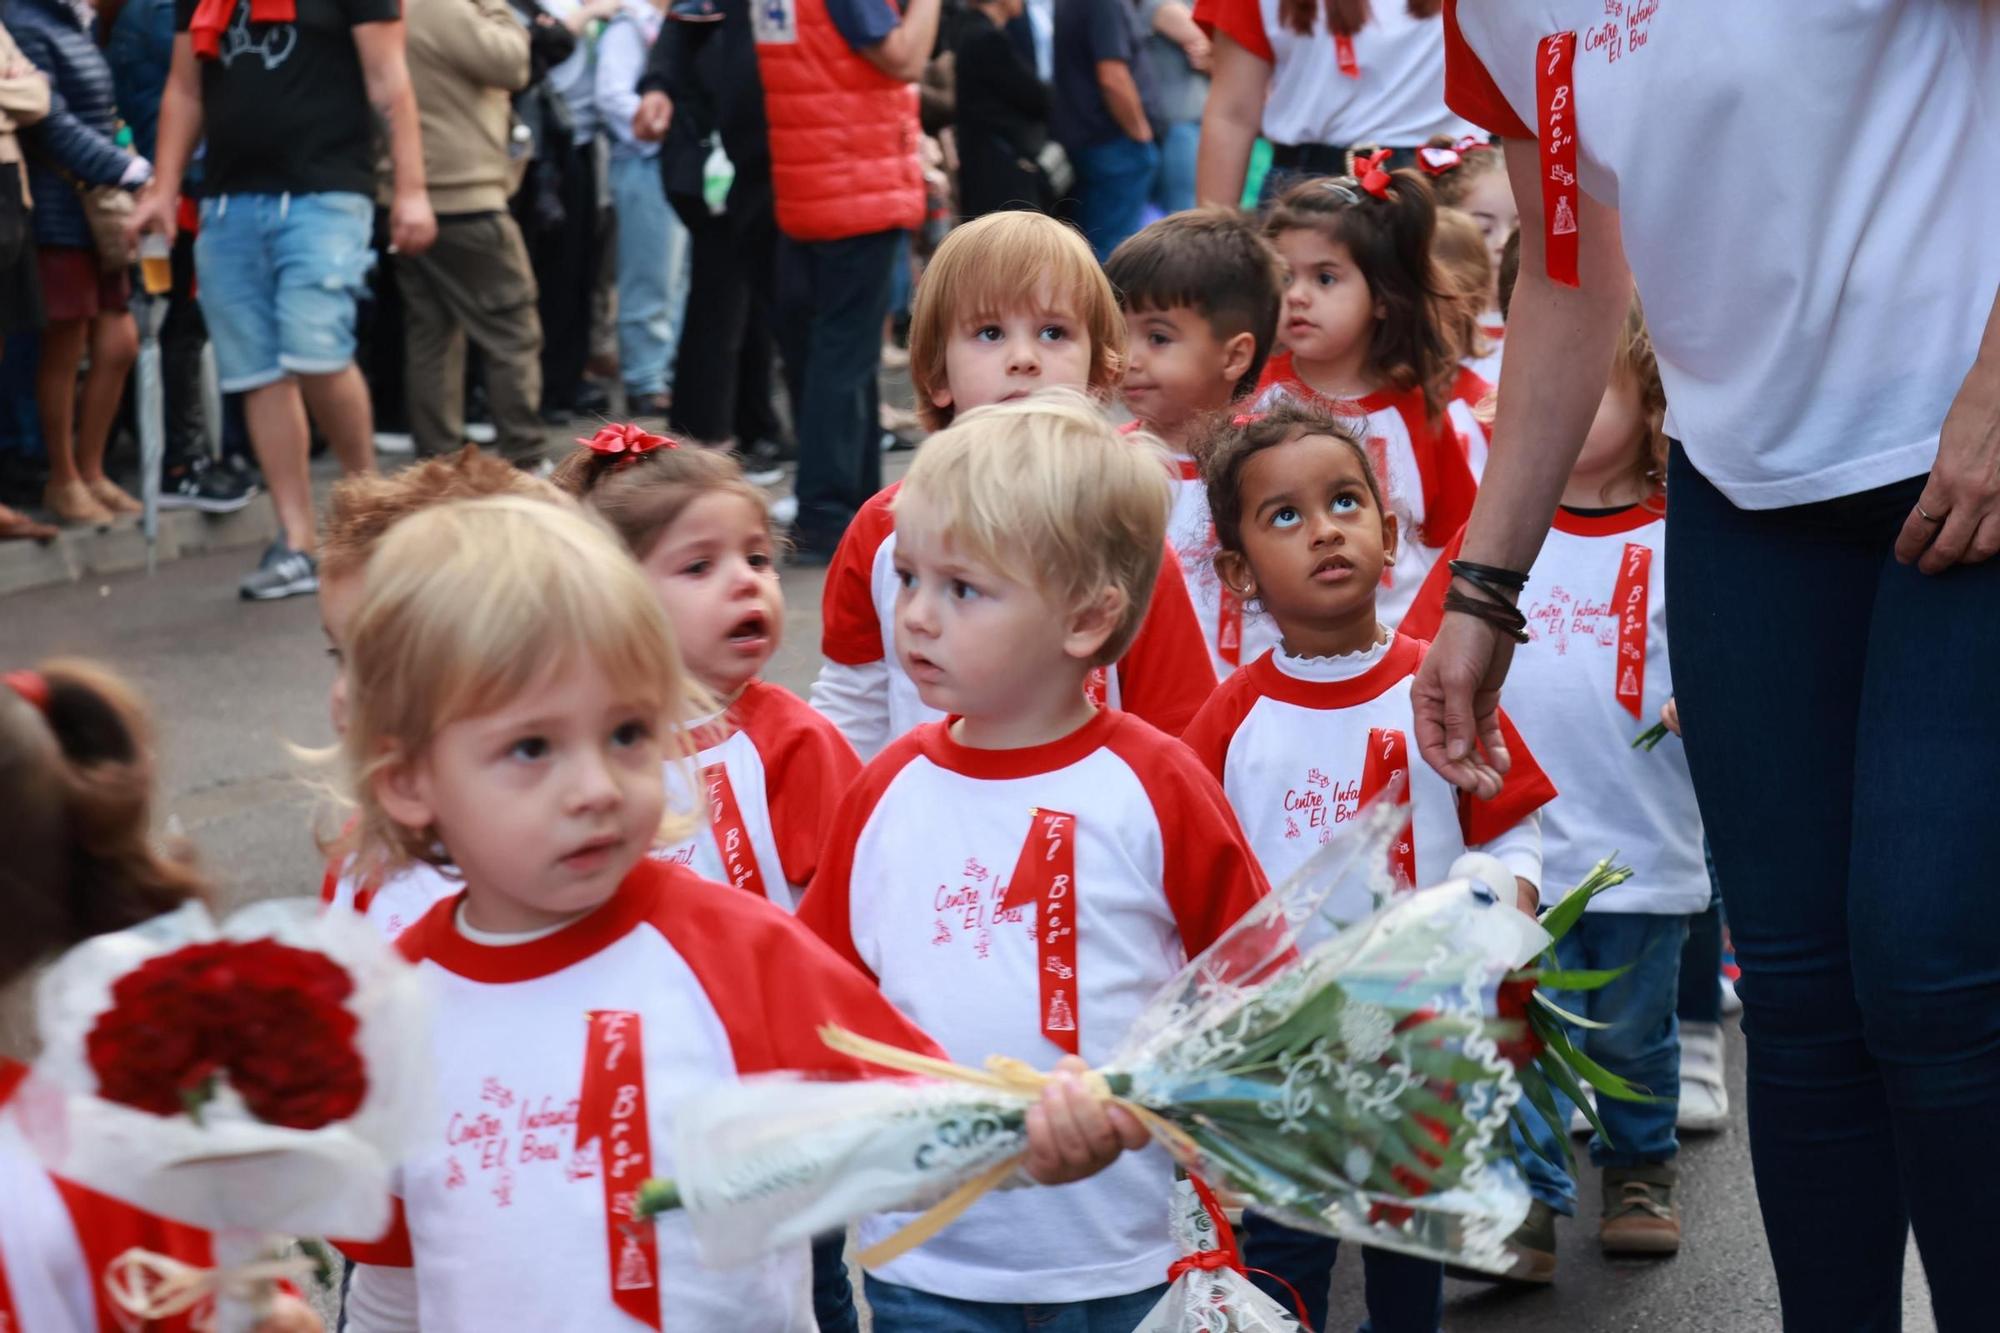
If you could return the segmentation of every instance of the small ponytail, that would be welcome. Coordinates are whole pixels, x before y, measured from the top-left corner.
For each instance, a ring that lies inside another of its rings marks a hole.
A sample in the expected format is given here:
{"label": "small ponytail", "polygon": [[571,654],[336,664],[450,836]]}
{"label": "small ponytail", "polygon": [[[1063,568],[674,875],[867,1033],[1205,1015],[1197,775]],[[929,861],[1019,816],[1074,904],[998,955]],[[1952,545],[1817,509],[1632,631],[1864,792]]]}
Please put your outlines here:
{"label": "small ponytail", "polygon": [[[1327,29],[1335,36],[1352,37],[1368,24],[1373,18],[1371,0],[1322,0]],[[1315,26],[1315,0],[1280,0],[1280,19],[1284,26],[1301,35],[1311,36]],[[1421,20],[1434,18],[1441,12],[1442,0],[1406,0],[1406,8],[1411,17]]]}
{"label": "small ponytail", "polygon": [[204,894],[204,884],[180,850],[160,851],[150,839],[154,776],[149,729],[138,697],[120,679],[93,664],[72,660],[47,663],[35,674],[43,687],[41,700],[32,703],[21,690],[0,689],[0,806],[9,812],[8,854],[0,868],[0,912],[8,926],[0,935],[0,984],[47,956],[94,935],[134,926]]}

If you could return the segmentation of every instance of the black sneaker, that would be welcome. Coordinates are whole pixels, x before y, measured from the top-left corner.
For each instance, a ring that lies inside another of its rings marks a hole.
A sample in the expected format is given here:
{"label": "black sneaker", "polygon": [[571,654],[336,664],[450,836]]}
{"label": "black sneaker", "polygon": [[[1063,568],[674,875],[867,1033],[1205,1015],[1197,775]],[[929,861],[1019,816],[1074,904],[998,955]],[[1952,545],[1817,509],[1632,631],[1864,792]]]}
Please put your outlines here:
{"label": "black sneaker", "polygon": [[315,593],[318,588],[317,563],[313,555],[290,549],[282,537],[273,542],[264,554],[257,568],[240,583],[240,596],[246,600],[277,600],[296,595]]}
{"label": "black sneaker", "polygon": [[758,440],[747,450],[736,450],[736,458],[744,472],[746,480],[753,486],[763,487],[773,485],[784,478],[784,461],[781,456],[781,446],[770,440]]}
{"label": "black sneaker", "polygon": [[244,471],[225,466],[215,466],[206,459],[197,459],[177,475],[164,478],[158,504],[161,510],[193,510],[210,514],[236,513],[246,507],[259,492],[258,484]]}

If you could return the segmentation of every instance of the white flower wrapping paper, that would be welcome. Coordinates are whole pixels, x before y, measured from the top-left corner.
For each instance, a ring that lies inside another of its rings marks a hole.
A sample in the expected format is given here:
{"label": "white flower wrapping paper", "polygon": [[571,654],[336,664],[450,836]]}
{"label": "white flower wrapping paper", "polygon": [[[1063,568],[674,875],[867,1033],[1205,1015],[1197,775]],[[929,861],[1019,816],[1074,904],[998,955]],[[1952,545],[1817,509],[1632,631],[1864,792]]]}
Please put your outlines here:
{"label": "white flower wrapping paper", "polygon": [[[427,991],[416,970],[358,915],[326,913],[315,900],[264,901],[239,911],[218,926],[204,907],[194,903],[131,930],[95,937],[62,956],[37,986],[38,1022],[44,1049],[35,1076],[61,1092],[61,1114],[37,1116],[29,1140],[50,1171],[169,1219],[220,1232],[286,1233],[374,1239],[391,1222],[391,1179],[414,1127],[427,1123]],[[266,939],[323,954],[347,971],[355,986],[345,1005],[358,1021],[354,1041],[367,1075],[366,1093],[353,1116],[310,1132],[265,1124],[255,1120],[224,1077],[198,1123],[187,1115],[163,1116],[103,1100],[86,1053],[87,1036],[111,1003],[112,986],[120,977],[153,958],[201,941]]]}
{"label": "white flower wrapping paper", "polygon": [[[1191,1268],[1181,1273],[1133,1333],[1296,1333],[1300,1326],[1292,1313],[1268,1296],[1234,1266],[1209,1269]],[[1217,1229],[1229,1223],[1213,1219],[1189,1180],[1175,1183],[1170,1230],[1188,1256],[1228,1249]]]}

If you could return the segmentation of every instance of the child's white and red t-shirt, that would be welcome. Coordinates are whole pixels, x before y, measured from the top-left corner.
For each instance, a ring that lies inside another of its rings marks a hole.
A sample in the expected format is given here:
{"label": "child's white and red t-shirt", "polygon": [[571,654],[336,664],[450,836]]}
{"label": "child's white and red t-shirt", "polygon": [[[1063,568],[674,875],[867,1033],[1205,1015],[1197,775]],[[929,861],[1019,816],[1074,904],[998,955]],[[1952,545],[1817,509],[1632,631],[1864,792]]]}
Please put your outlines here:
{"label": "child's white and red t-shirt", "polygon": [[459,893],[464,885],[452,870],[424,863],[414,863],[387,877],[359,877],[352,873],[350,860],[336,857],[327,864],[321,888],[321,898],[328,910],[357,912],[391,941],[425,915],[436,902]]}
{"label": "child's white and red t-shirt", "polygon": [[701,1266],[685,1219],[669,1214],[654,1229],[628,1226],[631,1191],[646,1177],[673,1177],[673,1110],[685,1096],[744,1074],[791,1069],[864,1077],[870,1070],[825,1048],[816,1029],[828,1021],[899,1046],[934,1054],[937,1049],[868,981],[784,912],[746,893],[700,880],[681,866],[644,859],[603,907],[552,933],[509,945],[479,942],[459,922],[460,900],[441,902],[397,942],[432,987],[433,1108],[399,1174],[397,1222],[381,1241],[341,1246],[360,1263],[414,1270],[417,1322],[428,1333],[501,1329],[617,1328],[644,1321],[666,1333],[735,1329],[811,1333],[810,1255],[803,1245],[727,1273]]}
{"label": "child's white and red t-shirt", "polygon": [[656,848],[651,855],[687,866],[701,877],[754,892],[790,911],[814,874],[826,825],[837,800],[861,770],[861,761],[833,723],[784,688],[753,679],[719,718],[699,723],[695,733],[701,747],[691,770],[699,792],[685,790],[689,769],[681,763],[667,764],[669,802],[676,808],[704,809],[707,817],[694,835],[674,846]]}
{"label": "child's white and red t-shirt", "polygon": [[1477,370],[1473,361],[1468,360],[1461,367],[1454,381],[1446,409],[1448,417],[1464,448],[1469,466],[1475,481],[1483,477],[1490,444],[1490,430],[1479,414],[1494,390],[1494,381]]}
{"label": "child's white and red t-shirt", "polygon": [[[141,1247],[204,1269],[214,1264],[207,1232],[165,1220],[51,1174],[34,1155],[16,1113],[22,1109],[17,1096],[28,1074],[25,1065],[0,1059],[0,1329],[7,1333],[108,1333],[139,1325],[110,1302],[104,1276],[114,1260],[129,1248]],[[163,1333],[186,1333],[213,1310],[199,1305],[196,1310],[145,1325]]]}
{"label": "child's white and red t-shirt", "polygon": [[[1220,790],[1180,743],[1130,715],[1103,709],[1082,729],[1047,745],[1008,751],[970,749],[953,740],[949,723],[926,724],[892,744],[868,766],[840,809],[818,876],[800,908],[800,919],[878,980],[884,996],[933,1035],[954,1059],[976,1065],[997,1053],[1046,1069],[1071,1052],[1096,1065],[1109,1058],[1155,990],[1264,894],[1265,883]],[[1127,1294],[1158,1284],[1178,1254],[1167,1226],[1173,1165],[1158,1145],[1124,1156],[1098,1176],[1063,1187],[990,1194],[923,1246],[875,1271],[880,1279],[961,1300],[1058,1304]],[[863,1243],[879,1240],[908,1218],[895,1214],[863,1223]]]}
{"label": "child's white and red t-shirt", "polygon": [[1263,612],[1247,607],[1225,587],[1212,562],[1219,548],[1207,495],[1196,460],[1188,456],[1175,456],[1178,478],[1167,538],[1175,552],[1218,678],[1223,679],[1276,643],[1278,636],[1275,623]]}
{"label": "child's white and red t-shirt", "polygon": [[[939,720],[943,715],[925,706],[900,664],[895,644],[895,609],[899,582],[893,562],[895,539],[892,501],[900,482],[870,498],[847,529],[833,557],[822,595],[822,653],[825,661],[811,691],[811,705],[832,720],[865,759],[921,722]],[[1123,657],[1103,677],[1101,692],[1093,674],[1092,694],[1101,702],[1130,713],[1171,734],[1178,734],[1205,699],[1215,680],[1177,559],[1163,560],[1144,621]]]}
{"label": "child's white and red t-shirt", "polygon": [[1431,418],[1421,389],[1382,389],[1356,400],[1334,400],[1320,394],[1298,377],[1289,351],[1272,356],[1257,389],[1257,407],[1267,409],[1282,396],[1291,396],[1335,415],[1361,418],[1366,448],[1389,510],[1399,518],[1397,561],[1385,569],[1376,608],[1382,624],[1397,626],[1445,543],[1465,525],[1478,489],[1465,442],[1461,441],[1449,413]]}
{"label": "child's white and red t-shirt", "polygon": [[[1439,883],[1463,852],[1476,847],[1497,856],[1515,876],[1541,886],[1543,863],[1538,813],[1556,793],[1504,713],[1501,717],[1513,762],[1501,793],[1491,801],[1472,800],[1430,768],[1417,754],[1410,687],[1426,645],[1403,634],[1363,652],[1332,658],[1297,658],[1275,649],[1224,682],[1182,739],[1218,779],[1267,876],[1280,883],[1397,776],[1407,776],[1405,798],[1412,808],[1410,835],[1392,849],[1391,873],[1410,889]],[[1365,886],[1357,884],[1325,906],[1333,921],[1355,921],[1372,909]],[[1326,933],[1324,927],[1308,932],[1305,945]]]}
{"label": "child's white and red t-shirt", "polygon": [[[1559,509],[1520,600],[1531,641],[1515,649],[1504,690],[1509,713],[1536,738],[1536,757],[1563,795],[1545,810],[1542,857],[1549,883],[1557,893],[1580,882],[1600,858],[1613,854],[1635,871],[1633,878],[1593,899],[1588,910],[1678,915],[1705,911],[1711,892],[1702,847],[1702,826],[1683,747],[1671,737],[1650,752],[1633,750],[1631,741],[1654,724],[1673,691],[1667,636],[1664,506],[1638,506],[1594,515]],[[1441,562],[1405,622],[1406,629],[1434,633],[1449,575]],[[1462,536],[1446,550],[1455,559]]]}

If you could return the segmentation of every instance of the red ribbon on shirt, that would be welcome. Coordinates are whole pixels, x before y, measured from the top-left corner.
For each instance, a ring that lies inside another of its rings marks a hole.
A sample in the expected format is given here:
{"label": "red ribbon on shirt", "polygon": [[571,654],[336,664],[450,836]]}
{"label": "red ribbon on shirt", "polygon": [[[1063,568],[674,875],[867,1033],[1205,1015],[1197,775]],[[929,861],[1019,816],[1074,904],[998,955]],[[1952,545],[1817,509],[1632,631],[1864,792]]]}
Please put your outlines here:
{"label": "red ribbon on shirt", "polygon": [[1026,839],[1000,907],[1004,911],[1032,905],[1036,907],[1035,935],[1037,943],[1041,1028],[1046,1038],[1070,1054],[1079,1054],[1079,1005],[1076,942],[1076,887],[1074,867],[1075,817],[1059,811],[1035,809]]}
{"label": "red ribbon on shirt", "polygon": [[1348,34],[1336,34],[1335,41],[1337,65],[1341,74],[1347,77],[1357,79],[1362,75],[1356,54],[1352,36]]}
{"label": "red ribbon on shirt", "polygon": [[1552,280],[1571,287],[1580,287],[1578,254],[1577,107],[1572,74],[1577,35],[1573,32],[1554,33],[1542,39],[1537,48],[1536,92],[1539,120],[1539,147],[1544,217],[1546,271]]}
{"label": "red ribbon on shirt", "polygon": [[[220,35],[230,23],[237,8],[238,0],[200,0],[191,18],[189,29],[195,54],[200,59],[216,59],[220,53]],[[294,0],[245,0],[249,8],[249,22],[262,23],[296,23],[296,8]]]}
{"label": "red ribbon on shirt", "polygon": [[655,1330],[661,1329],[658,1249],[655,1225],[634,1221],[631,1208],[639,1185],[651,1176],[650,1132],[647,1111],[641,1018],[630,1011],[591,1010],[580,1097],[577,1148],[599,1139],[611,1298],[620,1309]]}
{"label": "red ribbon on shirt", "polygon": [[[1407,739],[1401,730],[1389,728],[1372,728],[1369,734],[1368,747],[1361,783],[1360,801],[1363,808],[1398,778],[1408,779]],[[1413,821],[1406,820],[1390,848],[1391,871],[1399,890],[1411,889],[1416,885],[1414,856]],[[1407,779],[1396,801],[1400,805],[1410,805],[1411,795]]]}
{"label": "red ribbon on shirt", "polygon": [[706,790],[712,830],[720,854],[725,880],[732,887],[746,889],[760,896],[766,894],[756,856],[735,794],[724,763],[716,762],[703,767],[700,774]]}
{"label": "red ribbon on shirt", "polygon": [[1618,702],[1636,719],[1641,716],[1645,672],[1651,549],[1638,543],[1626,543],[1620,565],[1613,602],[1618,621],[1615,692]]}

